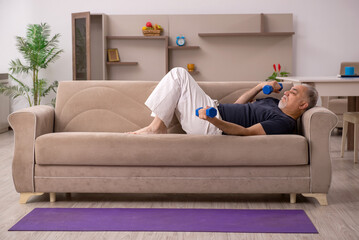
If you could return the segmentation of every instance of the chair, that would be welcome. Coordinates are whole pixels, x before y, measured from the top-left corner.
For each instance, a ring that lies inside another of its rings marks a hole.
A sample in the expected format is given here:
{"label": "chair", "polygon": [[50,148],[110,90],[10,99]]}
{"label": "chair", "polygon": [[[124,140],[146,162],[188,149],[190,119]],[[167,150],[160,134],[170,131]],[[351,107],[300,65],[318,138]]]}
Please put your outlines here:
{"label": "chair", "polygon": [[338,122],[336,126],[338,128],[343,128],[343,114],[348,111],[348,99],[347,97],[339,96],[332,96],[328,97],[322,97],[322,106],[327,108],[335,114],[336,114],[338,118]]}
{"label": "chair", "polygon": [[345,144],[348,126],[348,124],[349,122],[354,124],[354,163],[357,163],[358,161],[358,147],[359,141],[358,143],[359,137],[359,112],[347,112],[343,114],[343,129],[342,138],[341,153],[341,157],[343,157]]}

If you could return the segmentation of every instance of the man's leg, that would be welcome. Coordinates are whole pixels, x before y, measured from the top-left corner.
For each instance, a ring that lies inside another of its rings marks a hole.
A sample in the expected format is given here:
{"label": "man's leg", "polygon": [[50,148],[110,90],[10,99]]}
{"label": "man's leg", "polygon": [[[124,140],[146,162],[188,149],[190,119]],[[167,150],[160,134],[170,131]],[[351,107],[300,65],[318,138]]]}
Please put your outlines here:
{"label": "man's leg", "polygon": [[154,118],[150,125],[131,133],[138,134],[156,134],[167,133],[167,129],[173,117],[174,112],[179,98],[180,98],[180,89],[178,85],[174,79],[176,78],[175,67],[165,75],[148,98],[145,103],[146,106],[150,108],[152,112],[151,116],[155,117]]}
{"label": "man's leg", "polygon": [[134,132],[130,132],[130,133],[135,134],[166,134],[167,132],[167,128],[166,126],[161,119],[156,116],[149,126],[147,126]]}
{"label": "man's leg", "polygon": [[151,110],[152,114],[155,118],[151,124],[143,129],[135,132],[136,133],[155,133],[159,130],[163,131],[164,127],[168,128],[175,113],[184,130],[189,134],[221,134],[221,131],[213,125],[206,121],[202,120],[195,116],[195,109],[199,107],[211,106],[216,107],[214,102],[198,85],[189,73],[184,68],[174,68],[162,79],[145,103]]}

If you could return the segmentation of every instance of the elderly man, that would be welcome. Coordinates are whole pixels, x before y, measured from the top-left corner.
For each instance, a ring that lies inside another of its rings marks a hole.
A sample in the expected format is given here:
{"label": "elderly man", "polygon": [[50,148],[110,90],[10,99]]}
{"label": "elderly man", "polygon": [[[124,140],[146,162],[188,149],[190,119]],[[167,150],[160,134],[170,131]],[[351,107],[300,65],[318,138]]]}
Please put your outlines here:
{"label": "elderly man", "polygon": [[[145,103],[150,109],[154,118],[151,125],[131,133],[136,134],[165,134],[175,113],[184,131],[188,134],[199,134],[212,135],[221,134],[246,136],[251,135],[280,134],[290,134],[294,132],[296,124],[296,119],[300,117],[306,110],[316,105],[318,97],[318,93],[313,87],[306,85],[301,85],[293,87],[288,91],[286,91],[280,101],[270,97],[253,101],[254,97],[260,92],[265,85],[272,85],[274,92],[279,92],[280,86],[276,81],[261,83],[240,96],[234,104],[220,104],[215,100],[211,99],[198,85],[189,73],[184,68],[174,68],[163,78],[151,94]],[[211,118],[206,115],[206,109],[214,107],[219,111],[216,117]],[[199,112],[199,116],[195,116],[195,110],[200,107],[204,107]]]}

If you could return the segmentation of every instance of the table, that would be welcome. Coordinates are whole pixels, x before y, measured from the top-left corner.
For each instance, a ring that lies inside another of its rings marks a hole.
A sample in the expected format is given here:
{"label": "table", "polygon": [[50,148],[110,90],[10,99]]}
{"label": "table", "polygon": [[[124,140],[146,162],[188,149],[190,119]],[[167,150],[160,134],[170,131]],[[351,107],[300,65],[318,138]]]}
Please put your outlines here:
{"label": "table", "polygon": [[[348,96],[348,112],[359,112],[359,78],[343,78],[336,76],[312,77],[291,76],[293,77],[276,77],[279,79],[284,81],[288,81],[299,84],[308,84],[313,86],[317,89],[319,96]],[[348,131],[348,150],[354,150],[354,129],[352,125],[353,124],[349,124]]]}

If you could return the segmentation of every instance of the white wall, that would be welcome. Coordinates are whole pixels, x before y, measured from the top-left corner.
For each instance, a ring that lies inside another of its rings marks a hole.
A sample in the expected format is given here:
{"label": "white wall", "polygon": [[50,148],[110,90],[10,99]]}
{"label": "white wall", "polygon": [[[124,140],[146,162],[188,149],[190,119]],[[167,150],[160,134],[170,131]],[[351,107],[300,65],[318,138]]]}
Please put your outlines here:
{"label": "white wall", "polygon": [[[1,31],[0,44],[0,72],[7,72],[10,60],[21,56],[16,51],[14,39],[15,35],[24,36],[26,25],[32,23],[46,22],[51,26],[52,34],[61,33],[60,45],[65,51],[61,58],[47,69],[44,76],[52,80],[70,80],[72,76],[71,33],[71,12],[77,12],[89,11],[93,13],[118,14],[230,14],[253,13],[294,13],[294,30],[293,75],[309,76],[336,75],[339,70],[340,61],[359,61],[359,0],[206,0],[183,0],[179,1],[157,0],[101,0],[64,0],[60,1],[48,0],[14,0],[10,1],[0,0],[0,27]],[[13,110],[26,106],[21,102],[14,105]]]}

